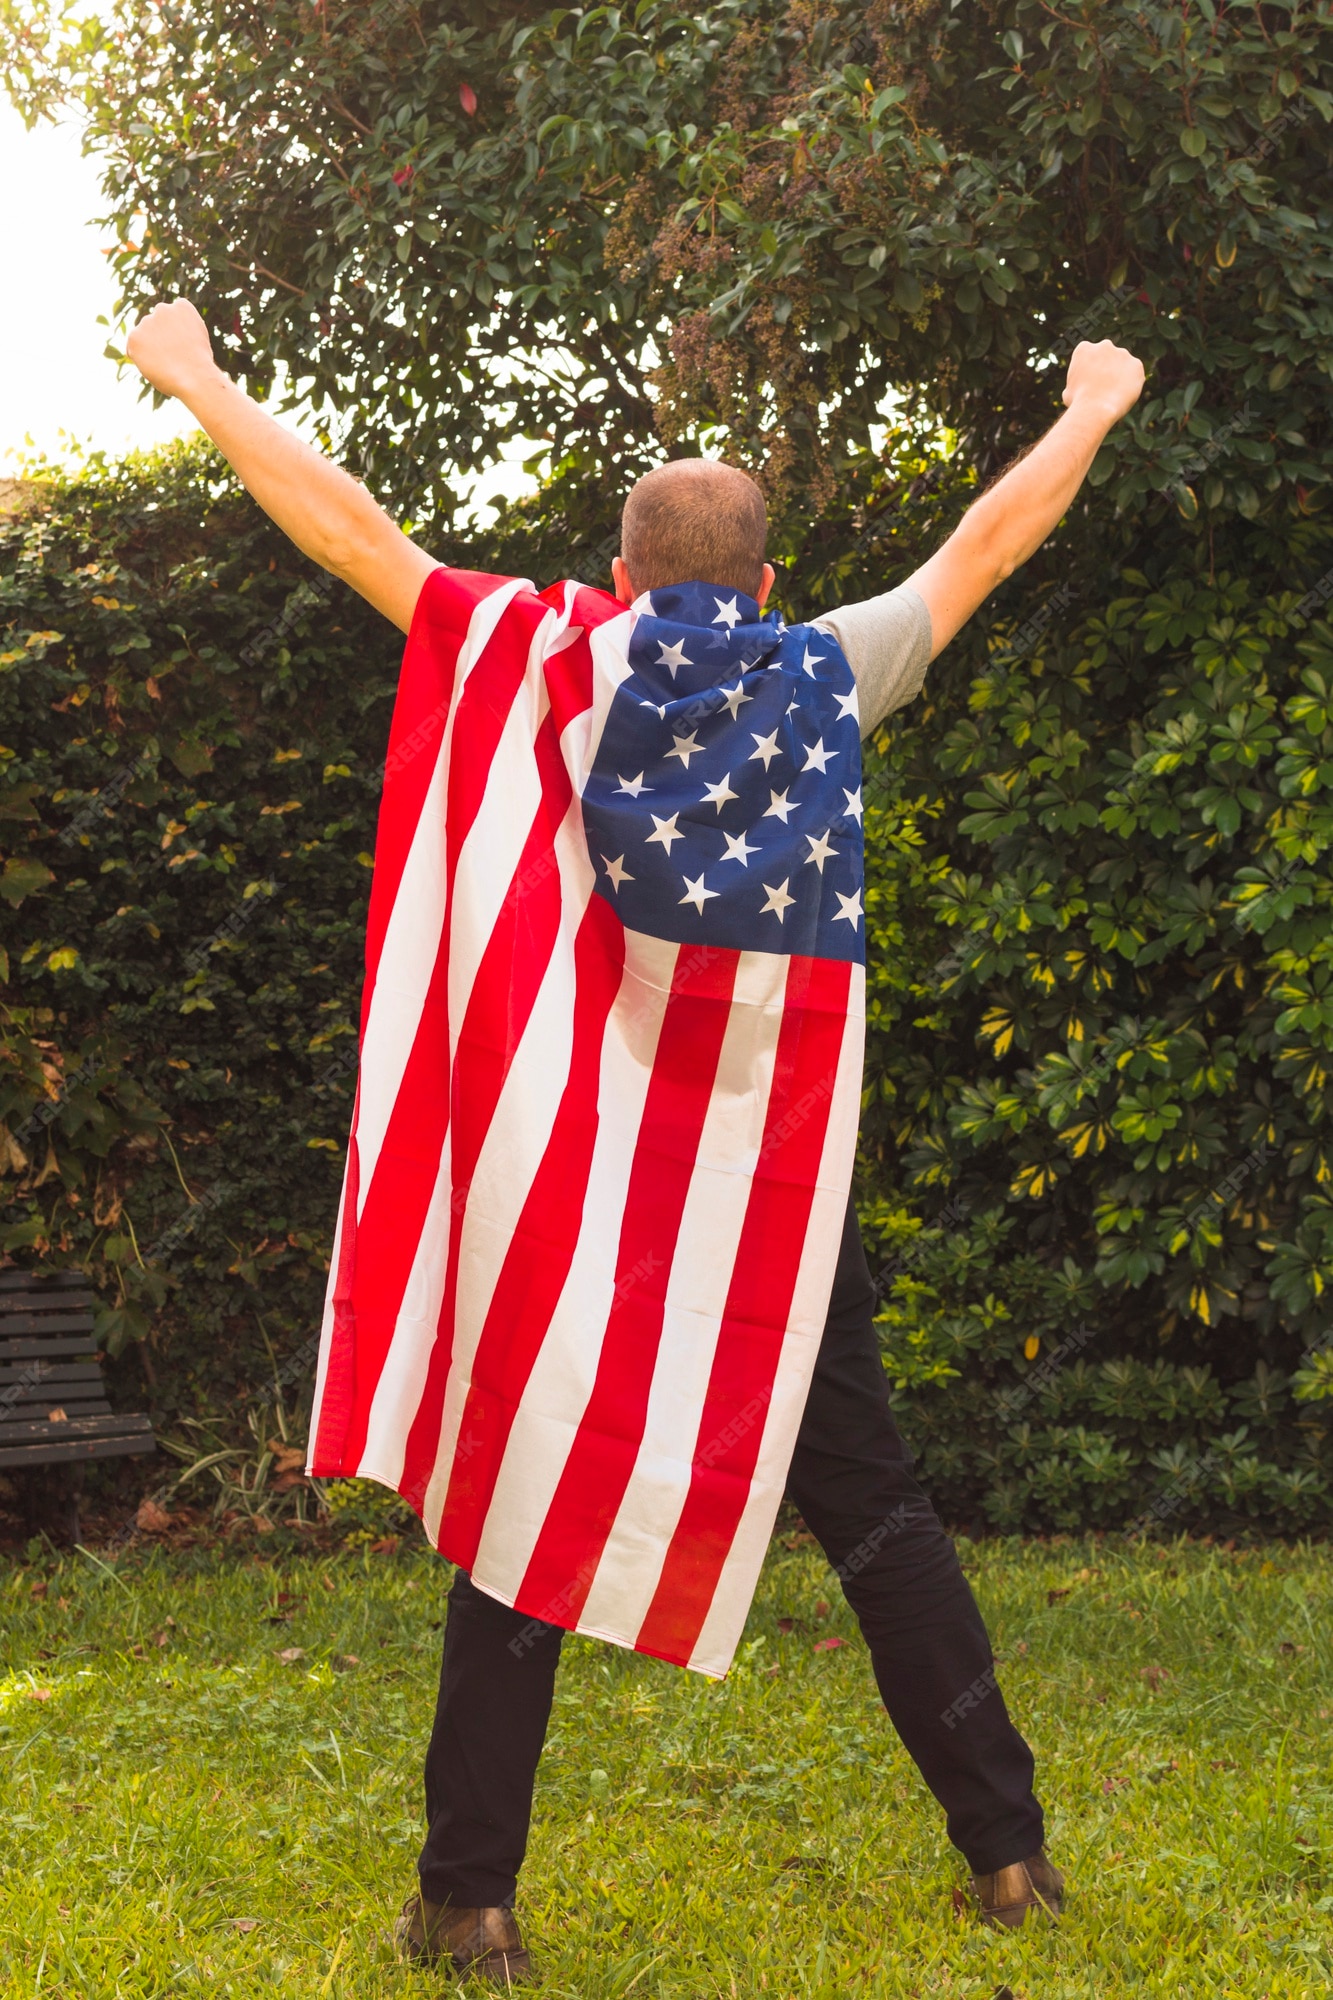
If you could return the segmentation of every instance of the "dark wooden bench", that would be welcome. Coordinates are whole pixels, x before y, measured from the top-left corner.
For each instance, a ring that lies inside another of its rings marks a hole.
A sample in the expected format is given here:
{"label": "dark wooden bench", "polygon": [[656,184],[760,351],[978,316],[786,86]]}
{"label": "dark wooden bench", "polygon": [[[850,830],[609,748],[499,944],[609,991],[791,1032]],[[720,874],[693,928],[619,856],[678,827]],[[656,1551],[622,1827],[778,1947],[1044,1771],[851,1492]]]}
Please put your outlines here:
{"label": "dark wooden bench", "polygon": [[142,1413],[117,1414],[110,1407],[93,1329],[94,1297],[84,1276],[75,1270],[54,1272],[0,1271],[0,1469],[11,1470],[63,1464],[69,1466],[74,1538],[78,1536],[78,1493],[83,1466],[89,1459],[151,1452],[156,1448],[150,1420]]}

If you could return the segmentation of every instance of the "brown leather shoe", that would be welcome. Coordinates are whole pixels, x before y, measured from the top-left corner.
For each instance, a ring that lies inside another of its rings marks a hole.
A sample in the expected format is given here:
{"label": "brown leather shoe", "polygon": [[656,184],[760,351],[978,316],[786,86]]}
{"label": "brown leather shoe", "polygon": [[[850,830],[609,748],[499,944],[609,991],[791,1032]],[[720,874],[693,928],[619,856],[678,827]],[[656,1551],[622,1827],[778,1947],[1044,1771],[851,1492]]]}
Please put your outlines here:
{"label": "brown leather shoe", "polygon": [[414,1963],[431,1966],[446,1960],[456,1973],[478,1978],[505,1990],[532,1980],[532,1966],[512,1910],[505,1906],[469,1908],[431,1903],[418,1893],[409,1897],[394,1925],[393,1939],[399,1955]]}
{"label": "brown leather shoe", "polygon": [[973,1888],[979,1903],[982,1921],[989,1925],[1016,1929],[1022,1925],[1029,1909],[1041,1909],[1052,1921],[1059,1917],[1063,1906],[1064,1878],[1042,1849],[1026,1860],[1009,1865],[997,1871],[972,1877]]}

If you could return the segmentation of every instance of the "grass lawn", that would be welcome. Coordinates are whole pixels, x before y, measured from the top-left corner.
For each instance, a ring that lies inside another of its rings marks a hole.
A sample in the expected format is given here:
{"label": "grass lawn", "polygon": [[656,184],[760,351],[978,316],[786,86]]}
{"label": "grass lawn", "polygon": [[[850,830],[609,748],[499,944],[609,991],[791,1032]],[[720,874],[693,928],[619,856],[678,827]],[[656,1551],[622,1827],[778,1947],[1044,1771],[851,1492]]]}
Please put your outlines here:
{"label": "grass lawn", "polygon": [[[1011,1707],[1037,1749],[1053,1854],[1072,1877],[1065,1923],[993,1937],[954,1910],[965,1869],[878,1705],[863,1645],[817,1552],[775,1544],[736,1671],[721,1685],[586,1640],[567,1643],[519,1912],[552,1996],[969,1995],[1035,2000],[1131,1995],[1326,1996],[1333,1988],[1333,1802],[1329,1552],[1068,1543],[961,1545],[996,1641]],[[0,1569],[4,1613],[0,1716],[4,1790],[0,1994],[290,1996],[434,1996],[450,1981],[398,1968],[382,1941],[388,1918],[414,1882],[421,1751],[430,1721],[448,1570],[423,1549],[309,1556],[271,1537],[260,1554],[175,1554],[137,1543],[118,1555]]]}

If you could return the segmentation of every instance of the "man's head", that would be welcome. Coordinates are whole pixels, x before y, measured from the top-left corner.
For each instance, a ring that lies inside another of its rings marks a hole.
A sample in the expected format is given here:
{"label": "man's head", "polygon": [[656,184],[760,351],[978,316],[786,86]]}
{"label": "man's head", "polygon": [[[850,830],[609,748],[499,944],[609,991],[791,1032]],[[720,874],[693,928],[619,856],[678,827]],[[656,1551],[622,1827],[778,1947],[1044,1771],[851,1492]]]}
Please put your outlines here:
{"label": "man's head", "polygon": [[695,581],[742,593],[764,603],[774,580],[774,570],[765,561],[766,512],[762,493],[753,479],[739,469],[714,460],[690,458],[670,462],[649,472],[632,487],[622,513],[621,555],[612,563],[616,594],[625,605],[647,591]]}

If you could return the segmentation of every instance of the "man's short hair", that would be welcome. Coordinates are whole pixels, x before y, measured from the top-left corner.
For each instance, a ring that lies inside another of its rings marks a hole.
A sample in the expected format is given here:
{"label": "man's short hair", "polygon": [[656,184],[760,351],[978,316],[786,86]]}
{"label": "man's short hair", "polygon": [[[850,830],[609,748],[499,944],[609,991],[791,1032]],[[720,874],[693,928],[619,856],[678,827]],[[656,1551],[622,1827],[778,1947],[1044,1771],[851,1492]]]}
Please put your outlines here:
{"label": "man's short hair", "polygon": [[693,458],[672,461],[644,475],[629,492],[622,514],[621,555],[634,587],[639,593],[687,582],[700,582],[757,597],[762,586],[767,522],[763,494],[753,478],[738,468],[716,460]]}

